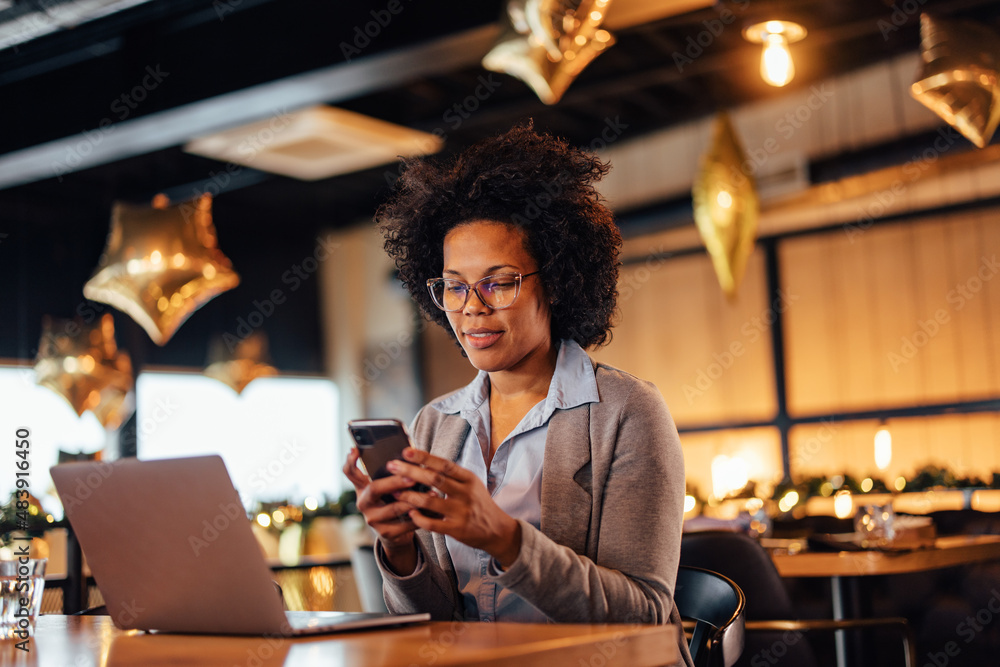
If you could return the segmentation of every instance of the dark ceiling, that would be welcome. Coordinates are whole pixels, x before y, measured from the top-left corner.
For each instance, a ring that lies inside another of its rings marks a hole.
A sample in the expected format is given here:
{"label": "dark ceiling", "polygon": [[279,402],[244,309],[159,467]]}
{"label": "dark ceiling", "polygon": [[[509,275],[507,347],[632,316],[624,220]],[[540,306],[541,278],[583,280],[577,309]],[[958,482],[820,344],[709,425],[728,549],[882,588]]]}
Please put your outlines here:
{"label": "dark ceiling", "polygon": [[[227,177],[222,163],[184,153],[168,130],[169,113],[203,103],[217,126],[225,123],[226,105],[210,106],[222,96],[320,71],[338,76],[341,83],[309,92],[317,103],[327,103],[421,130],[444,132],[446,154],[525,118],[580,145],[591,145],[610,122],[628,139],[782,91],[765,86],[758,74],[759,48],[744,41],[739,30],[746,23],[777,17],[799,21],[809,29],[808,39],[794,46],[798,87],[918,48],[920,10],[1000,26],[1000,2],[981,0],[908,0],[895,4],[870,0],[740,0],[615,31],[617,44],[593,61],[557,105],[544,106],[520,80],[484,71],[479,62],[491,42],[503,3],[497,0],[398,0],[401,11],[347,61],[342,45],[355,43],[357,30],[390,4],[386,0],[323,2],[312,0],[156,0],[0,51],[0,117],[6,130],[0,137],[0,168],[22,160],[0,187],[0,358],[33,358],[43,315],[69,316],[89,307],[80,290],[95,266],[105,240],[110,209],[114,200],[148,201],[155,192],[167,192],[173,200],[193,195],[213,183],[215,219],[221,246],[244,278],[241,286],[207,304],[189,320],[167,346],[157,349],[124,315],[116,314],[120,340],[142,364],[201,365],[210,335],[231,331],[292,265],[311,255],[317,232],[370,218],[397,171],[393,165],[310,183],[243,168]],[[290,371],[322,371],[317,282],[311,279],[265,324],[276,365]],[[74,150],[93,152],[119,128],[147,117],[152,124],[142,142],[118,145],[105,162],[73,172]],[[59,3],[21,1],[0,13],[0,24],[28,10]],[[275,89],[272,110],[279,111],[294,97]],[[485,76],[492,90],[483,100],[472,97]],[[44,152],[45,143],[68,139],[56,153]],[[140,99],[130,93],[145,80]]]}

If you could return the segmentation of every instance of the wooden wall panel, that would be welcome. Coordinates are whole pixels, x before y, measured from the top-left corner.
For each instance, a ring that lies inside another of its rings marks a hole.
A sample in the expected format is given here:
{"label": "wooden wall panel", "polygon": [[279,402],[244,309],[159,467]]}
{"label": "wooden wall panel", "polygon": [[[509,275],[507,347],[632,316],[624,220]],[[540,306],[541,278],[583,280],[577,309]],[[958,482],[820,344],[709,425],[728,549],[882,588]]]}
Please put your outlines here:
{"label": "wooden wall panel", "polygon": [[633,264],[623,267],[620,285],[620,318],[611,344],[595,352],[597,359],[654,382],[663,394],[679,426],[689,426],[739,420],[766,420],[775,417],[773,366],[763,253],[759,249],[750,260],[737,301],[729,302],[722,293],[707,255],[686,256],[666,261]]}
{"label": "wooden wall panel", "polygon": [[831,334],[838,326],[837,307],[840,303],[834,296],[832,271],[823,270],[829,253],[824,235],[815,235],[780,244],[778,253],[782,276],[783,289],[796,300],[783,317],[785,335],[787,392],[790,411],[797,413],[825,412],[835,391],[838,361],[834,345],[837,337]]}
{"label": "wooden wall panel", "polygon": [[995,213],[975,213],[910,223],[875,227],[851,235],[838,232],[786,240],[779,247],[783,288],[800,298],[785,317],[789,412],[794,416],[979,399],[1000,396],[1000,280],[993,281],[992,257],[1000,250],[1000,228]]}

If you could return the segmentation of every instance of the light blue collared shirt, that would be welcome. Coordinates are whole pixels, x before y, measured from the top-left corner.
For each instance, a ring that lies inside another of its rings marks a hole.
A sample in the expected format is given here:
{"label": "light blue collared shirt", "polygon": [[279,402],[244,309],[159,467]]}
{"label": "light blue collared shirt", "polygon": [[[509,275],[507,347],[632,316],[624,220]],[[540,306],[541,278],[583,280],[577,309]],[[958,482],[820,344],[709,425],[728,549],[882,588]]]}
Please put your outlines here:
{"label": "light blue collared shirt", "polygon": [[[509,515],[540,528],[542,464],[549,421],[556,410],[572,408],[599,400],[597,385],[592,363],[588,355],[574,340],[562,340],[560,346],[555,370],[545,399],[534,406],[497,449],[487,471],[486,460],[490,447],[491,421],[489,405],[490,386],[488,373],[482,371],[464,389],[430,406],[444,413],[461,415],[472,427],[462,446],[457,463],[475,474],[483,481],[497,505]],[[523,598],[497,584],[492,578],[500,572],[498,564],[484,551],[472,548],[446,535],[446,544],[454,566],[463,603],[465,621],[487,621],[549,622],[549,618]]]}

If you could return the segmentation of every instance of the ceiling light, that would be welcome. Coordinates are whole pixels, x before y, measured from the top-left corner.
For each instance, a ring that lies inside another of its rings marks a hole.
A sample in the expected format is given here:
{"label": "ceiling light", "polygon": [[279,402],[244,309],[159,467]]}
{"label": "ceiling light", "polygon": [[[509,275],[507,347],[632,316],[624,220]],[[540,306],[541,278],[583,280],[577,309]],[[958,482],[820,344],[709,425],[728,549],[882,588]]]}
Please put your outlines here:
{"label": "ceiling light", "polygon": [[346,110],[325,106],[318,106],[289,113],[279,113],[269,119],[191,140],[184,148],[186,152],[308,181],[354,172],[392,162],[401,156],[425,155],[439,151],[443,144],[440,136],[419,131]]}
{"label": "ceiling light", "polygon": [[752,43],[763,44],[761,63],[761,77],[770,85],[780,87],[791,81],[795,73],[794,66],[789,49],[789,44],[803,39],[807,33],[804,27],[796,23],[782,20],[769,20],[749,26],[743,30],[743,37]]}

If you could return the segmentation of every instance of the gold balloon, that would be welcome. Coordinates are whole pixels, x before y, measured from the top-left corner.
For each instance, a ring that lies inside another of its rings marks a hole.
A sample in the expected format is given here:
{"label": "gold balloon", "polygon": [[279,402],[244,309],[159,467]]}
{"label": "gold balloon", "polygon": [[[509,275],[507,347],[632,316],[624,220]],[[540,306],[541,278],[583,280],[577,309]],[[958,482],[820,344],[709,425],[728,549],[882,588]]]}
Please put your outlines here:
{"label": "gold balloon", "polygon": [[504,29],[496,43],[483,59],[482,64],[486,69],[515,76],[525,82],[545,104],[555,104],[578,75],[599,54],[615,43],[614,37],[607,31],[601,28],[610,0],[508,0],[504,14]]}
{"label": "gold balloon", "polygon": [[943,21],[922,13],[921,18],[921,49],[922,63],[917,80],[911,86],[911,95],[931,110],[980,148],[986,146],[1000,123],[1000,35],[986,27],[971,22],[954,20]]}
{"label": "gold balloon", "polygon": [[108,313],[89,326],[78,320],[43,318],[43,329],[35,366],[37,383],[54,391],[66,399],[79,416],[86,410],[92,411],[105,428],[116,429],[132,414],[134,407],[132,391],[134,385],[131,362],[127,353],[118,351],[114,336],[114,318]]}
{"label": "gold balloon", "polygon": [[268,356],[267,352],[268,344],[266,335],[261,332],[255,332],[246,338],[237,342],[234,349],[223,339],[215,339],[209,355],[209,365],[204,371],[204,375],[219,380],[241,394],[248,384],[259,377],[269,377],[277,375],[277,370],[267,363]]}
{"label": "gold balloon", "polygon": [[205,193],[199,199],[170,206],[164,196],[158,195],[151,207],[115,203],[107,244],[96,271],[83,288],[87,298],[111,305],[127,314],[143,328],[157,345],[164,345],[191,314],[209,300],[239,284],[239,276],[232,270],[230,261],[217,247],[216,233],[211,214],[211,196]]}
{"label": "gold balloon", "polygon": [[759,213],[759,200],[753,178],[744,174],[741,168],[746,159],[727,114],[720,114],[716,120],[711,147],[703,157],[692,191],[695,223],[708,251],[721,286],[728,297],[734,298],[748,259],[754,249]]}

